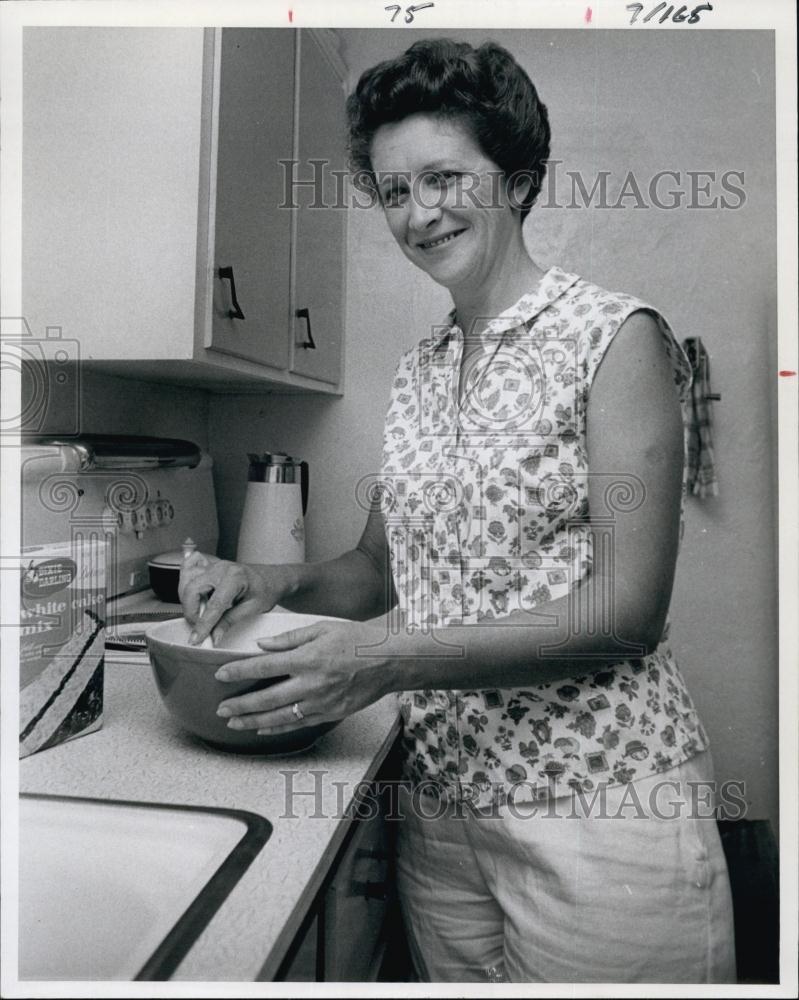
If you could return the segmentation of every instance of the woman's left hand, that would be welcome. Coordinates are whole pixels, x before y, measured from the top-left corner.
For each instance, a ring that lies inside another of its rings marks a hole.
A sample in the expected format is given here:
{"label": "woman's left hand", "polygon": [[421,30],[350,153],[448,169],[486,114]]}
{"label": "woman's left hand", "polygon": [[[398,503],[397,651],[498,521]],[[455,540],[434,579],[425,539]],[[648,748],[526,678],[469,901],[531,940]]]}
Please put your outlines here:
{"label": "woman's left hand", "polygon": [[216,679],[225,682],[254,681],[277,677],[286,679],[265,689],[230,698],[220,703],[217,714],[229,718],[228,727],[239,730],[255,729],[264,734],[274,734],[339,720],[378,700],[389,691],[387,661],[378,648],[387,640],[385,629],[372,623],[348,622],[320,622],[257,641],[265,655],[228,662],[216,672]]}

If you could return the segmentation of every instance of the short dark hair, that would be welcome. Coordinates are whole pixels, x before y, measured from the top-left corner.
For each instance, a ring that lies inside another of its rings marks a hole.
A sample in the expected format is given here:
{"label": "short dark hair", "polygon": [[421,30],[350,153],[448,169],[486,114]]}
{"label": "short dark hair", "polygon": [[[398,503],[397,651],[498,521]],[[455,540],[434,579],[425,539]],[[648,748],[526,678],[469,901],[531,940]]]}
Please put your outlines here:
{"label": "short dark hair", "polygon": [[529,77],[505,48],[490,41],[477,47],[445,38],[420,40],[395,59],[384,61],[364,72],[347,102],[350,146],[350,164],[356,185],[374,192],[376,185],[371,159],[371,143],[379,127],[421,112],[460,120],[468,126],[483,152],[501,168],[506,177],[523,176],[532,180],[528,196],[517,202],[523,220],[542,188],[550,146],[550,130],[547,111]]}

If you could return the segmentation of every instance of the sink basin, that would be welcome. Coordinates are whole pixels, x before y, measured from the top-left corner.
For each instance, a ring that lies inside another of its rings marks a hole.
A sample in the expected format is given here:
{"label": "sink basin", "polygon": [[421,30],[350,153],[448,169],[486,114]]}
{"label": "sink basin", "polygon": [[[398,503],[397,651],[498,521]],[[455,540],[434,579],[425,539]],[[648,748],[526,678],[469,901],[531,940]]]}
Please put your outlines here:
{"label": "sink basin", "polygon": [[242,811],[24,794],[20,796],[19,975],[22,980],[123,980],[168,978],[271,834],[271,824],[260,816]]}

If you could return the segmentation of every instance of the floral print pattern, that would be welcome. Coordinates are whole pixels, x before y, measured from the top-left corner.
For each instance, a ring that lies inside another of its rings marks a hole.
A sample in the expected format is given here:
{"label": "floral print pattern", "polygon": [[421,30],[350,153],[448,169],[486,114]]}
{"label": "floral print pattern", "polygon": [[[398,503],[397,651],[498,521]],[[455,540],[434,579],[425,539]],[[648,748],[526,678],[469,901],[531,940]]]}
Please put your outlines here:
{"label": "floral print pattern", "polygon": [[[491,620],[522,610],[542,622],[534,609],[570,592],[592,569],[592,543],[588,525],[586,417],[589,388],[603,356],[627,316],[645,309],[656,319],[673,366],[675,384],[684,402],[690,386],[690,366],[667,323],[655,310],[629,295],[612,293],[553,266],[534,289],[467,343],[453,317],[403,356],[397,368],[385,428],[379,492],[401,614],[408,626],[421,628]],[[709,746],[707,738],[667,642],[668,624],[657,650],[647,656],[635,655],[611,667],[550,684],[530,684],[519,690],[427,690],[402,693],[406,776],[446,795],[467,795],[479,805],[505,798],[511,788],[540,798],[629,781],[672,767]],[[635,477],[607,476],[605,500],[615,519],[640,502],[642,485]]]}

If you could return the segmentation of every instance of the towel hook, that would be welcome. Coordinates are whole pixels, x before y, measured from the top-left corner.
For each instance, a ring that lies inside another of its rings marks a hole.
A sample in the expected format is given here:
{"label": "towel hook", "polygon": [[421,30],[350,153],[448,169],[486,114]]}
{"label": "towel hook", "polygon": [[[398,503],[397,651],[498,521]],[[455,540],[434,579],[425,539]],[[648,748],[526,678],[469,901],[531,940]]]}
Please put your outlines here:
{"label": "towel hook", "polygon": [[[702,357],[702,362],[704,366],[704,376],[708,389],[710,386],[710,372],[709,359],[706,353]],[[704,399],[708,401],[721,401],[721,394],[719,393],[709,391],[704,395]]]}

